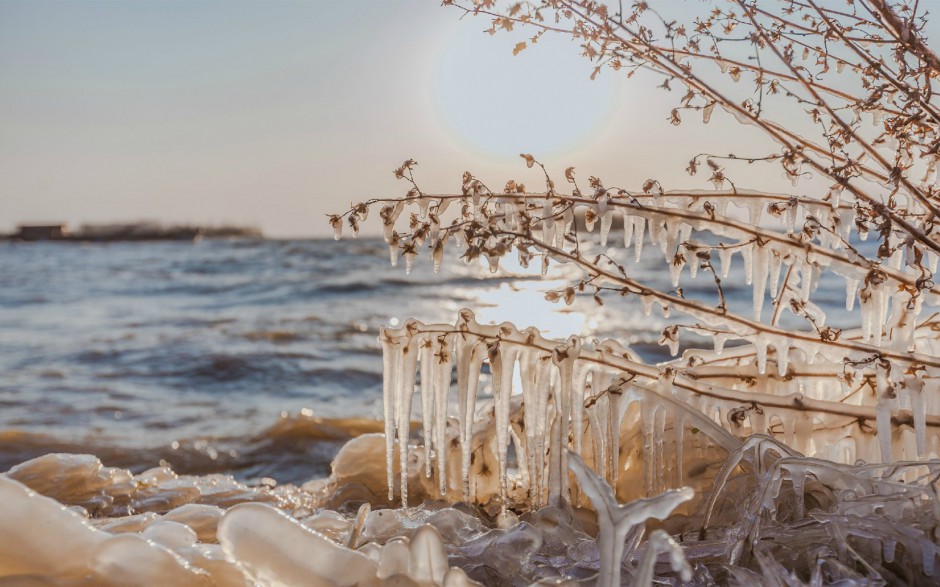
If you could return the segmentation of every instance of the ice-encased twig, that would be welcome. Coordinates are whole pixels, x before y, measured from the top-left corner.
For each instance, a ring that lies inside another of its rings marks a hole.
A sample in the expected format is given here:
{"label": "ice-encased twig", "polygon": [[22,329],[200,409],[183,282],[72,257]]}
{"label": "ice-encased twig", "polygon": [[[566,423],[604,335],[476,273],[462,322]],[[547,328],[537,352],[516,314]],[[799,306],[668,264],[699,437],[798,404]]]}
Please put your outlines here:
{"label": "ice-encased twig", "polygon": [[[572,453],[568,456],[568,467],[577,476],[583,492],[587,495],[597,513],[599,530],[597,540],[600,557],[597,587],[620,587],[621,562],[626,535],[633,527],[649,519],[665,519],[674,509],[694,496],[693,490],[689,487],[668,491],[657,496],[638,500],[627,504],[618,504],[611,487],[578,456]],[[688,568],[687,562],[681,572],[683,576],[687,576]]]}

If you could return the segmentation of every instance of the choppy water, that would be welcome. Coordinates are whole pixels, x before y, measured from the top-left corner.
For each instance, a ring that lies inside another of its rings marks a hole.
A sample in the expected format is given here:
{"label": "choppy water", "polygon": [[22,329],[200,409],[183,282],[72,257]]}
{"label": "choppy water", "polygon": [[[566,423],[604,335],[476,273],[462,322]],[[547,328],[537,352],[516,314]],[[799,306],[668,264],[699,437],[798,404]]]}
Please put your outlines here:
{"label": "choppy water", "polygon": [[[520,270],[492,275],[482,267],[446,261],[441,274],[433,275],[427,258],[419,258],[412,276],[389,265],[387,247],[379,240],[341,241],[324,240],[288,241],[260,240],[106,244],[0,243],[0,469],[51,451],[94,453],[108,465],[143,470],[165,459],[176,471],[194,473],[231,472],[240,478],[300,481],[324,474],[338,447],[354,433],[377,429],[381,408],[381,355],[376,339],[379,326],[414,317],[452,322],[459,307],[476,308],[478,320],[540,326],[545,334],[561,339],[572,333],[626,339],[649,361],[667,359],[657,342],[664,320],[644,317],[636,300],[624,305],[613,300],[600,308],[583,295],[571,307],[544,302],[544,290],[559,286],[565,274],[554,270],[547,279]],[[634,269],[654,284],[670,290],[668,272],[655,253]],[[838,279],[824,282],[814,299],[832,311],[844,305],[844,288]],[[751,303],[738,268],[725,283],[725,292],[735,304]],[[685,284],[686,292],[712,289],[709,277]],[[834,323],[845,322],[845,313],[834,312]]]}

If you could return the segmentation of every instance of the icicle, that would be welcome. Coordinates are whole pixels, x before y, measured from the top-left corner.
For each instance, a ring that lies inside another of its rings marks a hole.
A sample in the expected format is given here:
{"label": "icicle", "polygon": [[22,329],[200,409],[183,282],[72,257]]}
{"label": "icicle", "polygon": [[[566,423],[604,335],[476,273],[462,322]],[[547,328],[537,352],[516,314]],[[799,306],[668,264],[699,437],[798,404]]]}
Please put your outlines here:
{"label": "icicle", "polygon": [[885,562],[890,564],[894,562],[895,558],[895,553],[897,541],[889,538],[885,538],[883,542],[883,557]]}
{"label": "icicle", "polygon": [[935,568],[935,562],[936,552],[935,547],[929,546],[923,543],[921,545],[921,559],[924,570],[924,575],[931,577],[933,576]]}
{"label": "icicle", "polygon": [[613,219],[613,215],[610,211],[606,211],[601,214],[600,221],[600,240],[601,246],[606,246]]}
{"label": "icicle", "polygon": [[727,215],[727,210],[729,199],[727,198],[717,198],[714,203],[716,211],[716,216],[723,217]]}
{"label": "icicle", "polygon": [[759,198],[747,198],[745,201],[745,206],[747,207],[749,215],[749,220],[748,222],[750,226],[759,226],[764,206],[763,201]]}
{"label": "icicle", "polygon": [[[505,510],[506,504],[508,476],[507,478],[510,419],[510,403],[512,391],[512,383],[515,366],[519,353],[518,349],[504,341],[495,348],[490,354],[491,370],[493,374],[493,388],[495,403],[497,450],[499,462],[501,509]],[[508,323],[500,327],[510,332],[515,331],[514,327]]]}
{"label": "icicle", "polygon": [[731,268],[733,255],[735,251],[733,248],[727,247],[720,247],[718,250],[720,264],[721,278],[725,280],[728,276]]}
{"label": "icicle", "polygon": [[848,241],[850,237],[853,225],[854,227],[856,212],[854,207],[844,209],[840,209],[838,213],[840,224],[840,236]]}
{"label": "icicle", "polygon": [[910,352],[914,347],[916,323],[917,317],[920,313],[922,297],[912,298],[909,292],[902,290],[893,293],[892,298],[893,311],[887,326],[889,338],[886,347],[899,352]]}
{"label": "icicle", "polygon": [[699,265],[699,260],[694,253],[690,255],[688,266],[689,266],[690,278],[694,280],[696,278]]}
{"label": "icicle", "polygon": [[555,237],[555,222],[553,219],[553,208],[552,199],[548,197],[544,201],[541,221],[542,227],[542,240],[546,243],[552,243]]}
{"label": "icicle", "polygon": [[500,255],[496,254],[484,254],[487,261],[489,270],[492,275],[498,272],[500,259]]}
{"label": "icicle", "polygon": [[715,353],[720,356],[723,352],[724,346],[728,338],[728,335],[721,333],[714,333],[712,337],[713,341],[714,349]]}
{"label": "icicle", "polygon": [[926,427],[926,415],[927,411],[926,398],[924,392],[924,382],[923,378],[907,377],[905,383],[909,398],[914,428],[917,451],[918,458],[924,458],[927,454]]}
{"label": "icicle", "polygon": [[561,232],[562,234],[562,244],[564,241],[564,236],[568,233],[572,226],[575,221],[574,211],[572,207],[567,207],[562,214],[562,223],[563,228]]}
{"label": "icicle", "polygon": [[[640,407],[641,411],[640,424],[642,437],[644,472],[644,495],[647,497],[653,495],[656,489],[655,484],[656,473],[655,452],[654,445],[657,440],[655,437],[656,432],[655,428],[656,406],[647,401],[640,401]],[[611,447],[611,450],[618,450],[618,447]]]}
{"label": "icicle", "polygon": [[399,376],[401,361],[401,351],[399,342],[391,338],[387,329],[383,327],[380,330],[379,341],[383,349],[383,380],[384,422],[386,453],[386,468],[388,488],[388,501],[394,500],[394,448],[396,415],[394,409],[395,405],[393,400],[398,394]]}
{"label": "icicle", "polygon": [[[473,427],[480,373],[486,354],[485,344],[474,337],[459,334],[456,339],[457,388],[459,437],[461,449],[461,476],[464,501],[470,501],[470,465],[472,450]],[[473,313],[468,310],[461,310],[457,324],[458,331],[476,324]]]}
{"label": "icicle", "polygon": [[511,201],[507,201],[502,203],[503,212],[504,218],[503,217],[504,228],[507,230],[514,230],[515,210],[515,204]]}
{"label": "icicle", "polygon": [[[396,412],[396,425],[399,445],[400,493],[402,506],[407,508],[408,492],[408,477],[407,473],[408,465],[408,443],[410,432],[412,406],[419,349],[418,337],[411,337],[402,348],[402,362],[400,380],[395,398]],[[406,331],[413,321],[409,321],[405,326]]]}
{"label": "icicle", "polygon": [[683,486],[684,479],[683,446],[684,438],[685,415],[681,411],[673,410],[675,451],[674,453],[675,461],[675,486]]}
{"label": "icicle", "polygon": [[452,370],[452,358],[451,348],[454,335],[440,335],[435,346],[436,353],[432,363],[432,375],[434,379],[434,445],[437,454],[439,485],[441,495],[445,495],[447,491],[447,475],[446,460],[448,449],[446,437],[447,412]]}
{"label": "icicle", "polygon": [[762,375],[766,373],[767,350],[768,344],[767,336],[763,333],[759,333],[753,343],[755,348],[758,369],[758,373]]}
{"label": "icicle", "polygon": [[414,260],[418,254],[413,250],[409,250],[404,251],[403,255],[405,259],[405,269],[406,275],[411,273],[413,268]]}
{"label": "icicle", "polygon": [[434,400],[432,368],[434,357],[434,350],[431,341],[426,339],[420,349],[420,391],[422,403],[422,432],[425,444],[425,478],[431,478],[432,450],[431,452],[434,408]]}
{"label": "icicle", "polygon": [[870,293],[870,288],[867,287],[862,291],[864,295],[860,296],[861,331],[863,341],[867,343],[871,340],[874,323],[874,313],[872,309],[874,305]]}
{"label": "icicle", "polygon": [[796,440],[795,448],[802,453],[809,454],[815,426],[812,416],[805,414],[795,418],[794,432]]}
{"label": "icicle", "polygon": [[808,301],[812,287],[813,281],[812,275],[814,271],[810,263],[803,263],[800,267],[800,286],[799,299],[804,302]]}
{"label": "icicle", "polygon": [[573,433],[574,447],[575,452],[580,456],[584,456],[583,449],[583,436],[584,404],[586,397],[586,393],[587,379],[591,371],[590,364],[582,361],[577,361],[575,364],[571,401],[571,417]]}
{"label": "icicle", "polygon": [[775,299],[779,291],[780,276],[783,259],[783,255],[775,250],[771,248],[769,258],[769,264],[770,296]]}
{"label": "icicle", "polygon": [[549,475],[548,467],[550,463],[546,459],[546,442],[551,434],[551,423],[548,419],[549,398],[552,393],[553,386],[551,380],[551,375],[553,368],[550,355],[538,354],[536,366],[536,403],[535,407],[536,415],[535,420],[536,428],[534,462],[536,475],[535,494],[535,506],[540,507],[543,503],[543,498],[547,486]]}
{"label": "icicle", "polygon": [[892,406],[896,396],[888,373],[879,365],[875,365],[875,374],[877,395],[876,406],[876,426],[881,462],[888,463],[893,461],[892,442]]}
{"label": "icicle", "polygon": [[544,479],[544,489],[547,493],[542,502],[548,504],[560,504],[564,498],[567,502],[568,492],[562,493],[562,477],[568,477],[567,469],[561,469],[562,461],[567,459],[563,453],[566,449],[567,439],[562,440],[561,433],[562,422],[557,409],[557,401],[560,393],[556,380],[552,385],[552,396],[555,403],[552,403],[548,421],[548,433],[544,456],[547,470]]}
{"label": "icicle", "polygon": [[584,218],[585,228],[588,233],[593,232],[594,227],[598,219],[598,213],[594,207],[588,206],[585,210]]}
{"label": "icicle", "polygon": [[[562,446],[567,447],[567,440],[569,436],[569,414],[573,419],[575,415],[573,408],[577,402],[583,407],[583,399],[574,392],[574,371],[576,362],[581,352],[581,343],[580,338],[572,336],[568,340],[565,346],[557,347],[553,352],[553,362],[558,369],[558,378],[560,395],[555,399],[556,413],[556,419],[560,427],[558,433]],[[561,460],[560,465],[560,486],[558,490],[560,497],[569,495],[567,468],[567,451],[558,446]],[[580,425],[576,425],[575,430],[575,437],[580,445]],[[577,446],[576,450],[581,447]]]}
{"label": "icicle", "polygon": [[[667,260],[669,267],[672,284],[674,288],[678,287],[680,281],[682,269],[686,264],[686,260],[689,255],[684,246],[680,245],[674,257]],[[695,265],[694,259],[692,265]]]}
{"label": "icicle", "polygon": [[444,250],[442,241],[436,240],[433,247],[432,251],[433,269],[434,273],[439,273],[442,264],[443,258],[443,254]]}
{"label": "icicle", "polygon": [[404,207],[404,201],[398,201],[398,202],[383,207],[380,212],[380,215],[383,222],[384,238],[387,243],[391,244],[391,240],[394,234],[394,226],[400,214]]}
{"label": "icicle", "polygon": [[872,342],[875,345],[880,347],[883,335],[883,325],[885,313],[886,297],[883,283],[871,289],[873,289],[870,301],[871,307],[870,311],[872,312],[871,324]]}
{"label": "icicle", "polygon": [[786,216],[785,220],[787,229],[787,234],[793,234],[795,231],[796,220],[797,220],[799,204],[794,202],[787,207],[785,215]]}
{"label": "icicle", "polygon": [[751,243],[747,243],[740,247],[742,257],[744,264],[745,278],[745,282],[747,285],[751,285],[753,281],[753,249],[758,245]]}
{"label": "icicle", "polygon": [[635,245],[635,262],[639,262],[641,258],[644,241],[644,235],[646,228],[646,219],[641,216],[635,216],[634,219]]}
{"label": "icicle", "polygon": [[623,239],[625,248],[630,248],[632,244],[632,240],[634,231],[634,216],[630,215],[628,209],[625,208],[622,213],[623,223]]}
{"label": "icicle", "polygon": [[608,402],[609,396],[600,389],[596,381],[598,371],[594,370],[592,374],[592,402],[587,411],[589,419],[593,452],[593,461],[599,475],[607,479],[608,477],[606,468],[609,461],[607,456],[608,450],[607,434],[610,411]]}
{"label": "icicle", "polygon": [[876,405],[876,425],[881,457],[882,462],[888,463],[893,461],[892,448],[891,398],[886,397],[884,393],[880,393]]}
{"label": "icicle", "polygon": [[556,217],[553,222],[554,226],[554,242],[553,244],[555,248],[564,248],[566,229],[566,223],[563,217]]}
{"label": "icicle", "polygon": [[[537,386],[537,365],[539,361],[538,350],[526,347],[521,350],[519,362],[524,408],[523,415],[526,453],[524,456],[530,477],[529,486],[529,499],[534,507],[538,507],[538,494],[539,477],[541,468],[537,462],[537,437],[542,432],[539,428],[537,422],[538,402],[537,395],[540,391]],[[519,454],[520,460],[524,457]]]}
{"label": "icicle", "polygon": [[752,279],[753,309],[754,319],[760,322],[764,298],[766,285],[769,269],[769,253],[766,247],[755,244],[753,248],[752,260],[749,261],[753,264]]}
{"label": "icicle", "polygon": [[855,304],[855,300],[859,284],[859,280],[851,277],[845,277],[846,291],[846,301],[845,306],[847,311],[852,311]]}
{"label": "icicle", "polygon": [[[608,385],[608,404],[610,411],[607,419],[608,425],[607,435],[608,453],[608,477],[611,483],[616,485],[618,481],[620,472],[619,458],[620,440],[620,431],[624,405],[626,401],[623,386]],[[609,376],[607,382],[609,383]]]}
{"label": "icicle", "polygon": [[429,243],[435,250],[437,246],[442,244],[440,241],[440,222],[439,217],[436,212],[432,212],[430,217],[429,230]]}
{"label": "icicle", "polygon": [[663,220],[657,215],[650,215],[647,222],[649,235],[650,245],[659,246],[662,253],[666,254],[666,245],[664,235],[665,232]]}
{"label": "icicle", "polygon": [[786,376],[787,374],[789,363],[789,340],[783,336],[778,337],[774,337],[773,342],[777,362],[778,372],[778,376],[782,378]]}
{"label": "icicle", "polygon": [[397,267],[398,263],[400,238],[397,232],[394,232],[388,240],[388,247],[390,258],[390,262],[392,267]]}
{"label": "icicle", "polygon": [[[664,446],[666,411],[663,407],[658,406],[654,413],[654,463],[656,475],[655,479],[657,491],[665,489],[665,469]],[[616,431],[619,445],[619,424]],[[615,476],[619,474],[619,470],[615,469]],[[614,454],[619,456],[619,448]]]}

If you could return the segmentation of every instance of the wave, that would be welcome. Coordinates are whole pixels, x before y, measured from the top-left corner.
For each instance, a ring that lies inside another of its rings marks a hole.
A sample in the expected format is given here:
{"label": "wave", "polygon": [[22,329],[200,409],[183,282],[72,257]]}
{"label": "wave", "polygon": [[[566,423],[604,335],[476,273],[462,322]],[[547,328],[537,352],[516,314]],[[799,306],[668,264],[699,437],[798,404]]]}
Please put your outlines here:
{"label": "wave", "polygon": [[166,464],[178,473],[195,475],[230,474],[239,480],[256,481],[265,478],[274,478],[280,483],[301,483],[329,475],[331,462],[342,445],[350,439],[384,430],[382,421],[362,417],[340,418],[318,417],[307,409],[291,414],[284,413],[274,422],[255,434],[241,437],[202,437],[186,438],[155,446],[135,447],[121,446],[106,436],[69,439],[47,434],[11,429],[0,431],[0,472],[21,463],[50,453],[77,454],[94,454],[109,466],[127,469],[135,473]]}

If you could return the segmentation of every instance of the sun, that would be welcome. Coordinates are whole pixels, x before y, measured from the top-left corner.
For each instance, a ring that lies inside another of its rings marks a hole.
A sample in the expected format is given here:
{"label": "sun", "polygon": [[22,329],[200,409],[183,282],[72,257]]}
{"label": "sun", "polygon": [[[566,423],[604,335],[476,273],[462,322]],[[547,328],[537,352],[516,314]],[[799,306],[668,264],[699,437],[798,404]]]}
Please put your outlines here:
{"label": "sun", "polygon": [[[583,147],[601,132],[613,115],[620,97],[619,80],[608,72],[603,72],[592,81],[590,77],[593,65],[571,48],[571,40],[547,35],[533,45],[530,40],[510,34],[498,34],[491,37],[481,32],[478,22],[469,21],[461,23],[439,48],[435,59],[432,89],[432,99],[439,122],[462,148],[495,158],[516,157],[523,152],[534,152],[543,157],[570,152]],[[528,47],[516,56],[512,56],[514,45],[526,40]]]}

